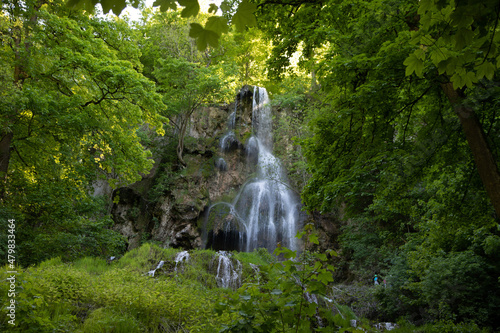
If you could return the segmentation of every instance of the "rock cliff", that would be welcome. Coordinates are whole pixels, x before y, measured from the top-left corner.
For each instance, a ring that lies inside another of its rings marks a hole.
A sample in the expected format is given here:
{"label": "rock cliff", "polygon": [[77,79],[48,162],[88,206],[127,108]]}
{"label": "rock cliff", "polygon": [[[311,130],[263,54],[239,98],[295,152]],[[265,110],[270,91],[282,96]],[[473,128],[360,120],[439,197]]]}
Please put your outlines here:
{"label": "rock cliff", "polygon": [[[181,247],[188,249],[202,247],[202,229],[204,212],[211,203],[223,200],[228,200],[237,193],[249,172],[246,161],[247,148],[244,143],[251,133],[253,86],[244,86],[238,94],[234,103],[224,105],[203,107],[193,114],[186,140],[184,156],[187,166],[183,169],[178,169],[176,164],[169,155],[174,146],[176,138],[173,132],[156,139],[159,152],[155,158],[155,165],[149,175],[144,175],[141,181],[114,191],[112,195],[113,201],[111,212],[115,223],[114,228],[125,236],[129,243],[129,249],[137,247],[146,240],[153,240],[164,246]],[[228,137],[228,121],[233,121],[239,125]],[[229,119],[232,112],[236,110],[234,119]]]}

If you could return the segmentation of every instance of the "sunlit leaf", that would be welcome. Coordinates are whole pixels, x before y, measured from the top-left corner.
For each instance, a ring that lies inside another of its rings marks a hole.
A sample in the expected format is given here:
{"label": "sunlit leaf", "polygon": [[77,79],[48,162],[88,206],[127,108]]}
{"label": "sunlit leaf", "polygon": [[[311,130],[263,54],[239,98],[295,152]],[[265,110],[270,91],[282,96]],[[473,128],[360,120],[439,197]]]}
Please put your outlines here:
{"label": "sunlit leaf", "polygon": [[424,64],[422,60],[418,58],[415,54],[411,54],[403,63],[406,67],[406,71],[405,72],[407,76],[411,75],[414,71],[417,76],[422,76],[422,72],[424,67]]}
{"label": "sunlit leaf", "polygon": [[317,245],[319,244],[318,236],[315,234],[311,234],[309,237],[309,241],[314,244],[318,244]]}
{"label": "sunlit leaf", "polygon": [[232,22],[235,26],[237,31],[243,31],[247,25],[249,27],[256,26],[257,22],[254,13],[256,9],[256,5],[252,3],[248,2],[248,0],[243,0],[239,5],[237,10],[232,19]]}
{"label": "sunlit leaf", "polygon": [[317,275],[317,279],[321,282],[325,284],[330,283],[328,282],[333,282],[333,277],[331,273],[326,271],[324,272],[322,272]]}
{"label": "sunlit leaf", "polygon": [[204,29],[207,29],[216,32],[219,36],[223,33],[227,33],[228,31],[228,25],[227,21],[224,17],[218,16],[214,16],[209,18],[208,19]]}
{"label": "sunlit leaf", "polygon": [[211,13],[215,14],[218,10],[218,6],[216,4],[212,3],[213,4],[210,4],[208,11],[210,13]]}
{"label": "sunlit leaf", "polygon": [[104,13],[109,13],[111,10],[115,15],[119,15],[127,5],[125,0],[102,0],[100,1]]}
{"label": "sunlit leaf", "polygon": [[199,12],[200,8],[200,6],[197,0],[178,0],[179,5],[183,6],[184,8],[181,13],[181,16],[184,17],[196,16]]}
{"label": "sunlit leaf", "polygon": [[160,10],[162,11],[166,11],[170,9],[175,10],[177,9],[177,5],[175,1],[173,0],[155,0],[155,1],[153,4],[154,7],[160,6]]}

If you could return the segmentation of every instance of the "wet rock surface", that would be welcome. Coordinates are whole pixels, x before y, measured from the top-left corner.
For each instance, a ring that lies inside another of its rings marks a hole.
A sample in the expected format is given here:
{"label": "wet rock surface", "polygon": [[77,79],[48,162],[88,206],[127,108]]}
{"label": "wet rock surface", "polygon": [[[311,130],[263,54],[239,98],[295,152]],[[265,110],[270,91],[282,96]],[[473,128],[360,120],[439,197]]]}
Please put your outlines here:
{"label": "wet rock surface", "polygon": [[[237,95],[235,103],[217,106],[204,107],[193,115],[185,144],[184,156],[187,166],[179,175],[165,194],[154,201],[149,196],[157,178],[161,176],[160,160],[155,160],[155,166],[149,175],[144,175],[141,181],[114,191],[112,195],[113,201],[111,212],[115,224],[113,228],[125,236],[129,243],[128,250],[135,248],[145,241],[152,240],[162,245],[189,249],[202,247],[202,227],[205,210],[210,204],[223,198],[235,195],[245,180],[248,170],[246,163],[246,148],[244,142],[251,132],[253,87],[245,86]],[[227,143],[228,149],[221,152],[220,141],[227,134],[228,120],[231,113],[235,114],[233,122],[239,126]],[[172,135],[160,139],[160,146],[168,146],[164,141],[172,140]]]}

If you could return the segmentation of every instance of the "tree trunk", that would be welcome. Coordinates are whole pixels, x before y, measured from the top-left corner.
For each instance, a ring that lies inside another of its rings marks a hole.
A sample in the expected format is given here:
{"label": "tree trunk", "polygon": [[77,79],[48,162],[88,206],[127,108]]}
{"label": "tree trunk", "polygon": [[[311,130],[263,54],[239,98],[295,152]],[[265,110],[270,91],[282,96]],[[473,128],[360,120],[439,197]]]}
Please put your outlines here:
{"label": "tree trunk", "polygon": [[3,201],[5,192],[5,186],[7,179],[7,175],[10,159],[11,144],[13,136],[12,132],[6,133],[1,137],[0,142],[0,183],[0,201]]}
{"label": "tree trunk", "polygon": [[488,143],[480,122],[473,110],[473,109],[462,104],[463,96],[461,92],[454,89],[452,83],[442,84],[443,90],[450,101],[461,123],[465,135],[474,158],[477,169],[488,196],[495,210],[497,217],[500,217],[500,175],[497,164]]}
{"label": "tree trunk", "polygon": [[189,115],[185,120],[181,115],[181,122],[179,130],[179,135],[177,149],[177,156],[180,163],[184,168],[186,165],[185,161],[184,161],[183,157],[184,139],[188,121],[189,121]]}

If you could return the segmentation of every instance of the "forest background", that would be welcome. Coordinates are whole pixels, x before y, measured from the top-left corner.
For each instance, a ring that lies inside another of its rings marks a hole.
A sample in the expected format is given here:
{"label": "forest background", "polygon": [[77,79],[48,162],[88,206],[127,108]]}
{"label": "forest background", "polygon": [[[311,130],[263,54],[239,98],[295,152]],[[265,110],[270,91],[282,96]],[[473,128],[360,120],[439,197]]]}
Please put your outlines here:
{"label": "forest background", "polygon": [[[91,183],[104,178],[115,188],[135,182],[150,170],[159,147],[157,137],[164,136],[175,142],[168,175],[173,177],[184,168],[183,151],[190,117],[200,105],[230,102],[245,83],[267,87],[276,106],[288,112],[277,125],[277,153],[283,160],[308,212],[332,217],[339,224],[338,257],[333,259],[335,283],[370,284],[374,272],[386,277],[392,288],[376,291],[377,318],[394,321],[400,318],[415,324],[430,322],[498,329],[500,305],[500,176],[498,171],[500,128],[498,121],[500,46],[498,1],[324,0],[302,1],[228,1],[209,7],[209,13],[199,13],[198,1],[156,1],[161,10],[144,9],[138,22],[94,16],[94,1],[2,1],[0,69],[1,91],[0,107],[1,241],[2,262],[8,264],[8,220],[16,220],[16,263],[26,268],[57,256],[73,263],[86,256],[106,257],[126,252],[123,238],[111,229],[110,198],[92,196]],[[57,321],[51,311],[35,314],[28,308],[36,303],[36,296],[24,305],[38,326]],[[122,12],[125,1],[101,1],[104,11]],[[283,140],[296,143],[291,150]]]}

